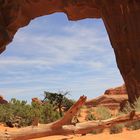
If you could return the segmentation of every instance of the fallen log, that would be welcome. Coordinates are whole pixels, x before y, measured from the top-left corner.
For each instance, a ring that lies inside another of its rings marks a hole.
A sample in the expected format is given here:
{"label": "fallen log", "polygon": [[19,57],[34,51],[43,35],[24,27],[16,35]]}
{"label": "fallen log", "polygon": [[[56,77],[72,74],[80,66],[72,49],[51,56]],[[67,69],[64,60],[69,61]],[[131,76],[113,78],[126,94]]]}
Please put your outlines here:
{"label": "fallen log", "polygon": [[33,138],[37,138],[54,135],[59,135],[78,134],[86,134],[92,131],[100,128],[105,129],[103,128],[108,128],[114,125],[123,123],[128,122],[132,122],[140,120],[140,112],[135,112],[133,118],[131,113],[106,120],[100,121],[90,121],[82,123],[77,123],[75,126],[70,124],[70,120],[72,119],[73,115],[75,115],[80,107],[85,103],[86,99],[85,95],[84,97],[83,95],[70,109],[65,115],[63,118],[53,123],[52,123],[45,125],[40,125],[37,127],[31,127],[21,128],[17,131],[9,131],[1,132],[0,135],[0,140],[20,140],[18,139],[24,140],[28,140]]}

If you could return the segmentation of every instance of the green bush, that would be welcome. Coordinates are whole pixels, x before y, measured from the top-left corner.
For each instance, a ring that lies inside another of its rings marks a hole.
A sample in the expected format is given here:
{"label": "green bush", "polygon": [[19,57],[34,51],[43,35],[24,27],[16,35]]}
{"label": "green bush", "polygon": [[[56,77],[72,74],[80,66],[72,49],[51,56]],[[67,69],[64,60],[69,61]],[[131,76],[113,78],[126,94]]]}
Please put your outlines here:
{"label": "green bush", "polygon": [[134,110],[138,112],[140,112],[140,98],[138,98],[133,105],[128,102],[126,104],[122,112],[125,113],[129,113]]}
{"label": "green bush", "polygon": [[98,106],[100,107],[97,107],[96,111],[97,119],[101,120],[105,120],[111,118],[112,116],[109,109],[103,106]]}
{"label": "green bush", "polygon": [[31,106],[27,104],[28,103],[24,101],[20,101],[15,99],[11,99],[11,102],[10,100],[9,104],[4,105],[0,105],[0,122],[3,122],[8,124],[17,123],[17,117],[19,121],[19,118],[21,118],[20,123],[20,125],[26,126],[31,124],[32,122],[32,120],[31,119],[33,114]]}
{"label": "green bush", "polygon": [[75,100],[69,99],[65,97],[63,100],[64,111],[68,111],[70,108],[75,102]]}
{"label": "green bush", "polygon": [[138,121],[128,124],[126,124],[126,128],[129,130],[136,130],[140,129],[140,121]]}
{"label": "green bush", "polygon": [[140,98],[138,98],[135,103],[134,106],[135,110],[138,112],[140,112]]}
{"label": "green bush", "polygon": [[[133,111],[140,112],[140,99],[139,97],[133,105],[128,102],[126,104],[123,110],[120,114],[124,114],[125,112],[125,114],[129,113]],[[135,130],[140,129],[140,121],[136,121],[131,123],[126,123],[126,125],[125,125],[128,130]]]}
{"label": "green bush", "polygon": [[101,128],[99,129],[94,130],[90,133],[94,134],[98,134],[103,133],[103,130],[105,130]]}
{"label": "green bush", "polygon": [[27,126],[32,125],[33,120],[38,117],[39,123],[47,123],[52,122],[56,120],[61,117],[57,111],[54,111],[54,109],[52,105],[48,103],[43,105],[36,104],[36,103],[29,104],[28,105],[26,101],[20,101],[15,99],[11,99],[11,100],[8,104],[4,105],[0,105],[0,122],[3,123],[4,123],[11,127],[14,127],[15,125],[19,127],[23,126]]}
{"label": "green bush", "polygon": [[44,92],[44,96],[45,96],[43,101],[46,101],[53,105],[53,108],[54,106],[55,110],[58,110],[61,117],[63,116],[63,111],[67,111],[74,103],[76,101],[67,98],[66,95],[70,92],[63,92],[63,91],[56,93],[46,91]]}
{"label": "green bush", "polygon": [[91,121],[92,120],[96,120],[96,119],[95,115],[89,112],[86,117],[86,120]]}
{"label": "green bush", "polygon": [[120,124],[119,124],[112,126],[110,129],[110,134],[114,134],[121,133],[123,130],[124,125]]}
{"label": "green bush", "polygon": [[54,106],[48,103],[49,104],[41,106],[41,110],[40,113],[41,111],[39,122],[42,123],[48,123],[58,120],[60,117],[60,115],[58,111],[54,111],[53,107]]}

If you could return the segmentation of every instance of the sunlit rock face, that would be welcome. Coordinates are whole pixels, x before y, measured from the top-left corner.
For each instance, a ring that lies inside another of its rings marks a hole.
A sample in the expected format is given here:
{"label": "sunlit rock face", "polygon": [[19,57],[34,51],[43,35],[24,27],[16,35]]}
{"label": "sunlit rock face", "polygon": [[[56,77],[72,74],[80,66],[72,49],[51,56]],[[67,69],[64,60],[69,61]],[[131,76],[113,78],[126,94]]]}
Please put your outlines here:
{"label": "sunlit rock face", "polygon": [[47,15],[57,12],[63,12],[67,15],[69,20],[76,20],[88,18],[102,18],[104,22],[106,28],[113,48],[115,53],[118,67],[122,75],[125,82],[126,87],[130,102],[134,102],[136,98],[140,96],[140,37],[140,0],[0,0],[0,52],[2,53],[5,49],[7,44],[11,42],[14,36],[18,29],[29,24],[30,21],[35,18],[40,16]]}
{"label": "sunlit rock face", "polygon": [[3,98],[4,97],[0,95],[0,104],[7,104],[9,102],[7,101]]}
{"label": "sunlit rock face", "polygon": [[125,85],[124,85],[114,88],[107,89],[104,94],[105,95],[121,95],[119,96],[123,95],[127,95],[127,91]]}
{"label": "sunlit rock face", "polygon": [[89,100],[84,104],[89,107],[93,107],[104,106],[111,109],[112,110],[118,110],[122,109],[125,105],[125,104],[128,100],[127,92],[125,86],[126,85],[123,85],[118,87],[107,89],[104,94],[94,99],[90,100]]}
{"label": "sunlit rock face", "polygon": [[32,98],[32,103],[35,103],[40,105],[44,103],[39,99],[36,97],[37,98]]}

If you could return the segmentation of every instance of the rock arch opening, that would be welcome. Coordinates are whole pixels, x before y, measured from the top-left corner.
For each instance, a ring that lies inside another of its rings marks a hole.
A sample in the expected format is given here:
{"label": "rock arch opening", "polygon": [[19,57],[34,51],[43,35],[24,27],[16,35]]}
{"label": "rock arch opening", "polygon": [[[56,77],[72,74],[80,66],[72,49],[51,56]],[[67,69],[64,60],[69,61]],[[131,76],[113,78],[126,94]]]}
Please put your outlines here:
{"label": "rock arch opening", "polygon": [[93,98],[102,95],[106,89],[117,86],[123,84],[122,79],[116,65],[114,54],[112,49],[102,20],[86,19],[75,22],[76,21],[68,21],[66,16],[62,13],[58,13],[52,15],[38,18],[34,20],[27,26],[19,30],[15,36],[11,44],[9,44],[8,49],[1,55],[0,64],[1,71],[0,73],[1,77],[0,88],[1,93],[5,93],[5,97],[9,99],[15,96],[20,99],[24,99],[30,101],[31,96],[37,96],[42,98],[44,90],[53,91],[66,90],[70,91],[71,96],[76,99],[84,93],[88,98]]}
{"label": "rock arch opening", "polygon": [[57,12],[63,12],[67,14],[69,20],[77,20],[87,18],[102,18],[105,24],[105,26],[109,35],[110,40],[115,53],[118,67],[122,75],[125,82],[130,102],[134,102],[136,98],[140,97],[140,72],[139,74],[140,66],[140,51],[139,47],[140,43],[140,20],[139,16],[140,10],[140,1],[136,0],[125,1],[117,0],[79,0],[60,0],[56,2],[55,0],[33,0],[29,1],[27,0],[21,1],[13,0],[15,1],[6,0],[1,1],[0,14],[0,19],[1,23],[0,28],[0,37],[1,35],[0,44],[0,51],[3,52],[7,44],[12,41],[13,38],[18,29],[22,27],[27,25],[31,20],[39,16],[51,14]]}

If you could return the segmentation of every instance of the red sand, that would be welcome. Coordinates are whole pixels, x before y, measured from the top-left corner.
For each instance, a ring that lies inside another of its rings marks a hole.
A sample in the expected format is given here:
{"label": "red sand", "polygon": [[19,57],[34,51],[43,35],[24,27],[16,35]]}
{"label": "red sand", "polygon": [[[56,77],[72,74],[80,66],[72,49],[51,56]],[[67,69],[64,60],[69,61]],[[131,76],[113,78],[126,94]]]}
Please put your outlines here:
{"label": "red sand", "polygon": [[105,133],[95,135],[89,134],[85,136],[79,136],[81,135],[74,136],[70,135],[72,136],[53,136],[36,139],[32,139],[35,140],[72,140],[70,139],[75,140],[140,140],[140,130],[136,130],[138,131],[128,131],[122,132],[124,133],[110,135],[108,132],[103,132]]}

